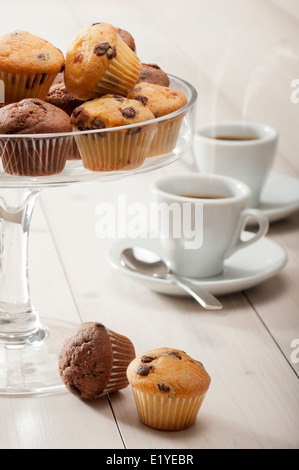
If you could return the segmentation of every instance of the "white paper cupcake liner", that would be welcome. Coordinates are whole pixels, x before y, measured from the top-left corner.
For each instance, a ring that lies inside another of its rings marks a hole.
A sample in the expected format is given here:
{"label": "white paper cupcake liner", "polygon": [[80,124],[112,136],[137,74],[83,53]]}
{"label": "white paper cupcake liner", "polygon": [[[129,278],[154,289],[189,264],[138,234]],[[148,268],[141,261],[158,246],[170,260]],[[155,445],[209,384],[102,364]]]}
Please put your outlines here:
{"label": "white paper cupcake liner", "polygon": [[135,401],[139,417],[143,423],[153,428],[162,430],[173,431],[182,430],[191,426],[196,419],[199,410],[206,395],[206,391],[204,394],[195,397],[179,398],[148,394],[140,391],[133,387],[132,388]]}
{"label": "white paper cupcake liner", "polygon": [[49,90],[57,74],[23,74],[9,73],[5,71],[0,71],[0,80],[2,80],[4,84],[5,103],[2,103],[1,106],[20,101],[27,98],[35,98],[45,100]]}
{"label": "white paper cupcake liner", "polygon": [[156,124],[150,124],[142,127],[125,130],[104,132],[100,133],[93,133],[76,136],[76,140],[81,156],[84,167],[93,171],[105,171],[130,170],[138,167],[142,165],[148,153],[154,134],[156,128]]}
{"label": "white paper cupcake liner", "polygon": [[152,157],[170,152],[175,148],[178,138],[182,121],[182,117],[177,117],[172,119],[164,121],[160,121],[155,135],[153,139],[152,144],[149,151],[148,157]]}
{"label": "white paper cupcake liner", "polygon": [[64,169],[72,137],[48,138],[35,139],[29,138],[22,138],[14,139],[10,137],[6,139],[0,139],[0,151],[2,158],[3,168],[5,172],[13,175],[28,176],[45,176],[59,173]]}
{"label": "white paper cupcake liner", "polygon": [[106,330],[110,338],[112,349],[113,356],[112,361],[112,367],[110,377],[108,383],[103,391],[103,394],[111,393],[111,392],[125,388],[129,385],[129,383],[126,375],[126,371],[128,366],[135,356],[134,348],[131,342],[127,338],[117,334],[110,330],[106,328]]}
{"label": "white paper cupcake liner", "polygon": [[117,94],[127,96],[134,87],[139,77],[141,70],[141,62],[137,56],[117,34],[116,57],[109,61],[109,65],[106,71],[92,91],[94,97],[107,94]]}

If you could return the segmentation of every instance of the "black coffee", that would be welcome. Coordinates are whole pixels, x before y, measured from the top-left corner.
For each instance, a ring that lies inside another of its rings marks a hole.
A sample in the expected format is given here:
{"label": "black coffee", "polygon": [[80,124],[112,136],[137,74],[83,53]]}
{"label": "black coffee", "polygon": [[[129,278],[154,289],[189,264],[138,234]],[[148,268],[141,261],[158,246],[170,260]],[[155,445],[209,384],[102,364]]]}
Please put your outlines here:
{"label": "black coffee", "polygon": [[217,140],[234,141],[248,141],[260,139],[256,136],[243,136],[225,135],[220,135],[213,138]]}
{"label": "black coffee", "polygon": [[212,195],[194,194],[196,195],[188,194],[183,194],[185,195],[180,195],[181,197],[197,199],[224,199],[228,197],[226,196]]}

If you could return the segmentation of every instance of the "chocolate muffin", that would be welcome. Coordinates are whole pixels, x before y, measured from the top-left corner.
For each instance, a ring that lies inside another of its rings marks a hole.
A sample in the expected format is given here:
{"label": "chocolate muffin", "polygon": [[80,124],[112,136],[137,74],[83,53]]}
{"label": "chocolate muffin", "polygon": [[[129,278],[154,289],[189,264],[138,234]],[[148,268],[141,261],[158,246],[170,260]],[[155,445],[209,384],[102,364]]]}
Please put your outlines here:
{"label": "chocolate muffin", "polygon": [[123,29],[119,28],[116,28],[117,33],[118,33],[121,38],[130,48],[134,52],[136,52],[136,48],[135,41],[131,34],[127,31]]}
{"label": "chocolate muffin", "polygon": [[92,400],[108,393],[122,389],[128,386],[128,381],[126,375],[126,370],[129,364],[135,357],[135,350],[133,345],[127,337],[114,332],[107,328],[102,323],[92,322],[84,322],[63,342],[59,356],[59,372],[63,382],[68,390],[75,395],[83,399]]}
{"label": "chocolate muffin", "polygon": [[84,102],[80,100],[73,97],[68,93],[66,88],[64,82],[59,82],[61,83],[56,83],[52,85],[47,96],[46,101],[47,102],[63,110],[70,116],[75,108],[81,105]]}
{"label": "chocolate muffin", "polygon": [[71,139],[66,137],[62,138],[50,137],[41,139],[33,137],[12,138],[11,135],[15,135],[65,133],[73,131],[69,116],[62,110],[50,104],[38,99],[32,98],[28,98],[16,103],[10,104],[0,109],[0,135],[10,135],[10,139],[0,138],[0,147],[4,171],[12,175],[35,176],[48,175],[61,172],[64,168]]}
{"label": "chocolate muffin", "polygon": [[[68,92],[65,85],[64,78],[64,73],[62,72],[57,75],[57,76],[54,82],[49,91],[46,101],[47,102],[63,110],[70,116],[75,108],[84,102],[71,96]],[[77,160],[81,159],[81,157],[74,138],[72,139],[72,143],[69,154],[67,158],[69,160]]]}
{"label": "chocolate muffin", "polygon": [[142,67],[141,72],[139,79],[136,83],[145,82],[163,86],[168,87],[170,83],[169,79],[166,73],[156,64],[146,64],[142,63]]}

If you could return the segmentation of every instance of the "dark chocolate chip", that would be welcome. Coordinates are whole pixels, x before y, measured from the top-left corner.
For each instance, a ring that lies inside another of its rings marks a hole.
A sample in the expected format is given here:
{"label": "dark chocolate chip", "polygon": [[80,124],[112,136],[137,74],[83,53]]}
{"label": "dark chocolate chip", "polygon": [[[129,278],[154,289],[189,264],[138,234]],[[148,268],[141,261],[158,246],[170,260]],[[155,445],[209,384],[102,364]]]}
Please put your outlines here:
{"label": "dark chocolate chip", "polygon": [[131,107],[123,108],[119,108],[120,111],[125,118],[134,118],[137,114],[137,112],[133,106],[129,106]]}
{"label": "dark chocolate chip", "polygon": [[137,367],[136,371],[138,375],[144,376],[148,376],[151,371],[152,373],[155,369],[155,367],[153,366],[141,365]]}
{"label": "dark chocolate chip", "polygon": [[136,100],[143,104],[145,106],[147,104],[148,100],[149,99],[145,96],[138,96],[134,98]]}
{"label": "dark chocolate chip", "polygon": [[49,54],[40,53],[37,55],[37,59],[43,61],[49,61],[50,57]]}
{"label": "dark chocolate chip", "polygon": [[109,49],[108,49],[106,54],[108,59],[111,60],[115,58],[117,54],[116,49],[116,47],[109,47]]}
{"label": "dark chocolate chip", "polygon": [[137,127],[135,128],[131,128],[127,130],[126,135],[138,135],[142,130],[142,128],[141,127]]}
{"label": "dark chocolate chip", "polygon": [[170,391],[170,387],[166,385],[163,382],[162,384],[158,384],[158,387],[161,392],[165,393],[169,393]]}
{"label": "dark chocolate chip", "polygon": [[124,97],[120,95],[113,95],[113,98],[118,101],[121,102],[125,101],[124,100]]}
{"label": "dark chocolate chip", "polygon": [[81,53],[79,53],[75,55],[74,59],[74,63],[80,62],[81,63],[83,59],[83,54]]}
{"label": "dark chocolate chip", "polygon": [[142,363],[148,363],[152,362],[155,358],[154,358],[150,356],[142,356],[140,359]]}
{"label": "dark chocolate chip", "polygon": [[106,54],[106,53],[110,47],[110,44],[107,42],[102,42],[95,45],[93,51],[97,56],[101,56]]}
{"label": "dark chocolate chip", "polygon": [[97,322],[95,323],[95,327],[100,327],[100,328],[105,326],[101,323]]}
{"label": "dark chocolate chip", "polygon": [[182,358],[178,352],[174,351],[169,351],[168,354],[174,356],[180,360],[182,359]]}
{"label": "dark chocolate chip", "polygon": [[98,23],[94,23],[90,26],[94,26],[100,24],[104,24],[101,22],[96,22]]}
{"label": "dark chocolate chip", "polygon": [[100,119],[96,117],[93,119],[92,120],[90,124],[91,125],[91,129],[104,129],[106,127],[104,122]]}

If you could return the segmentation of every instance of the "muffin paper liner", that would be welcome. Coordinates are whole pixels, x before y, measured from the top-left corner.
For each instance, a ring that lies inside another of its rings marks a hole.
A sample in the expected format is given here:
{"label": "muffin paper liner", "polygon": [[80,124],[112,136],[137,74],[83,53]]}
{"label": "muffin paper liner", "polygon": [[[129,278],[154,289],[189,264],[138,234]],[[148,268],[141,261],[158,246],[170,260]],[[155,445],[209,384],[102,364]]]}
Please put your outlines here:
{"label": "muffin paper liner", "polygon": [[201,395],[195,397],[179,398],[148,394],[140,391],[133,387],[132,388],[134,397],[139,417],[143,423],[153,428],[169,431],[176,431],[185,429],[192,425],[196,419],[199,410],[205,397],[207,392]]}
{"label": "muffin paper liner", "polygon": [[9,139],[0,139],[0,153],[2,157],[3,168],[5,172],[13,175],[30,176],[45,176],[60,173],[64,168],[72,137],[49,138],[35,139],[30,138],[14,139],[10,137]]}
{"label": "muffin paper liner", "polygon": [[142,165],[148,153],[156,128],[156,124],[150,124],[143,127],[117,131],[112,132],[94,133],[76,136],[76,140],[81,156],[84,167],[90,170],[97,171],[131,170]]}
{"label": "muffin paper liner", "polygon": [[127,368],[130,363],[135,357],[135,353],[134,348],[130,340],[123,336],[117,334],[110,330],[106,328],[106,330],[110,338],[112,349],[113,356],[112,361],[112,367],[110,377],[108,382],[102,394],[105,394],[125,388],[129,385],[126,373]]}
{"label": "muffin paper liner", "polygon": [[81,156],[78,148],[76,142],[75,137],[71,138],[71,141],[67,155],[67,160],[80,160],[81,158]]}
{"label": "muffin paper liner", "polygon": [[141,69],[141,62],[137,56],[117,34],[116,57],[109,61],[108,68],[92,91],[93,96],[96,97],[100,95],[111,94],[117,94],[125,96],[133,89],[140,75]]}
{"label": "muffin paper liner", "polygon": [[3,80],[5,89],[5,102],[0,105],[2,106],[20,101],[27,98],[35,98],[45,100],[49,90],[57,74],[23,74],[9,73],[5,71],[0,71],[0,80]]}
{"label": "muffin paper liner", "polygon": [[182,120],[181,115],[179,118],[177,117],[164,121],[159,122],[157,130],[152,142],[149,152],[147,156],[152,157],[170,152],[175,148],[178,138]]}

